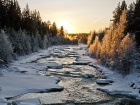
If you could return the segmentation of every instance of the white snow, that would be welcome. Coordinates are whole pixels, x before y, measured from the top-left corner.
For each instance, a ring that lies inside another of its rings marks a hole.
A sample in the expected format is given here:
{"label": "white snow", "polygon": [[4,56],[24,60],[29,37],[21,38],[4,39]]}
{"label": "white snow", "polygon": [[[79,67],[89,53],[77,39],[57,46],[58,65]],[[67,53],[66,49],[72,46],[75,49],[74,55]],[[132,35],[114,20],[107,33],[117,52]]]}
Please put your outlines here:
{"label": "white snow", "polygon": [[[57,81],[58,83],[59,79],[55,77],[45,76],[37,74],[37,71],[42,70],[47,70],[49,66],[50,67],[54,68],[63,66],[55,62],[48,62],[44,64],[45,63],[31,63],[43,57],[50,56],[49,50],[55,48],[53,47],[52,47],[47,50],[42,50],[36,53],[31,54],[27,56],[19,57],[17,61],[13,61],[8,68],[2,69],[1,71],[3,75],[3,76],[0,77],[0,105],[7,105],[8,101],[4,99],[8,99],[14,97],[19,96],[23,94],[29,93],[46,92],[51,89],[63,89],[63,87],[58,85],[57,86]],[[22,105],[23,102],[18,105]],[[26,105],[28,105],[27,103]],[[30,103],[29,105],[31,105]],[[59,49],[59,46],[58,47]]]}
{"label": "white snow", "polygon": [[[122,95],[132,98],[139,99],[140,95],[139,91],[140,89],[138,88],[140,85],[140,76],[139,78],[140,73],[136,72],[136,71],[124,76],[125,75],[122,75],[119,73],[115,71],[110,70],[110,69],[94,63],[92,63],[93,67],[95,66],[96,67],[102,72],[103,78],[107,78],[105,79],[100,79],[96,81],[101,82],[106,82],[107,79],[108,81],[108,79],[113,81],[114,82],[109,85],[101,86],[100,85],[97,89],[107,93],[111,95]],[[132,87],[129,85],[132,83],[134,83],[134,86]]]}
{"label": "white snow", "polygon": [[40,105],[41,104],[38,98],[34,98],[32,99],[20,100],[16,100],[15,103],[19,105]]}
{"label": "white snow", "polygon": [[[105,92],[112,95],[124,95],[133,98],[140,99],[140,92],[139,94],[140,88],[140,73],[136,72],[134,72],[128,75],[124,76],[116,72],[102,66],[98,64],[96,60],[91,58],[87,55],[87,50],[86,45],[81,45],[81,44],[77,46],[55,46],[51,47],[47,50],[41,50],[38,52],[31,54],[27,56],[19,57],[18,61],[13,61],[8,68],[3,69],[1,70],[3,75],[0,79],[0,105],[7,105],[8,101],[4,98],[9,98],[21,95],[27,93],[47,92],[50,89],[60,89],[64,88],[56,84],[59,80],[59,79],[55,77],[45,76],[38,74],[38,71],[42,71],[40,70],[47,71],[49,67],[50,68],[56,68],[54,69],[62,68],[63,63],[64,64],[72,64],[73,62],[76,64],[83,64],[85,63],[93,67],[97,70],[102,73],[104,79],[97,79],[97,83],[109,83],[109,85],[102,86],[98,85],[100,86],[97,89]],[[39,100],[37,99],[29,99],[25,100],[17,100],[18,105],[39,105]],[[58,56],[62,58],[61,59],[55,58],[51,58],[51,54],[60,55]],[[47,57],[45,56],[50,57],[50,58],[47,58],[45,62],[38,59],[42,58]],[[87,76],[87,75],[92,77],[95,76],[90,74],[84,73],[86,74],[82,76]],[[71,56],[71,58],[67,59],[68,56]]]}
{"label": "white snow", "polygon": [[7,101],[3,99],[0,98],[0,105],[7,105]]}
{"label": "white snow", "polygon": [[10,72],[12,73],[8,73],[3,76],[5,77],[1,77],[1,83],[0,81],[1,90],[0,94],[1,94],[0,98],[4,98],[2,97],[8,98],[20,95],[27,93],[45,92],[49,90],[47,89],[54,88],[61,88],[63,87],[59,86],[56,84],[57,80],[52,78],[53,77],[49,77],[37,75],[25,74],[16,73]]}

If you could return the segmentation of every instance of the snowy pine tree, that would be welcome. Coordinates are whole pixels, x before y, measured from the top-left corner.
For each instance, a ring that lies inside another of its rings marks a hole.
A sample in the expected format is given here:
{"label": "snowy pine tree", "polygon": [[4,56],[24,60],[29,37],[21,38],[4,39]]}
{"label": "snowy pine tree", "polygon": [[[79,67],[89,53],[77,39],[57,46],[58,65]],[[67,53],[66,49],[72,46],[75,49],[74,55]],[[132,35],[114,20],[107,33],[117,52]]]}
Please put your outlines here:
{"label": "snowy pine tree", "polygon": [[0,59],[4,61],[6,63],[12,62],[11,61],[13,57],[13,50],[12,45],[9,40],[8,37],[3,30],[1,30],[0,35]]}
{"label": "snowy pine tree", "polygon": [[135,45],[135,41],[133,39],[135,38],[132,38],[132,34],[130,37],[130,35],[126,35],[121,42],[119,49],[119,67],[121,71],[121,72],[129,74],[128,73],[131,71],[129,70],[133,70],[135,66],[135,62],[136,56],[135,54],[137,53],[136,50]]}
{"label": "snowy pine tree", "polygon": [[98,36],[96,36],[94,41],[93,44],[90,45],[89,49],[89,53],[91,56],[95,56],[98,60],[99,59],[101,47],[101,44],[99,40]]}
{"label": "snowy pine tree", "polygon": [[48,48],[50,44],[49,45],[49,41],[47,35],[45,35],[43,39],[43,49],[44,49]]}
{"label": "snowy pine tree", "polygon": [[17,53],[19,55],[23,55],[31,53],[31,48],[30,39],[31,41],[30,36],[28,37],[25,32],[24,32],[21,30],[20,30],[16,33],[15,34],[13,38],[13,42],[12,40],[13,44],[15,53]]}

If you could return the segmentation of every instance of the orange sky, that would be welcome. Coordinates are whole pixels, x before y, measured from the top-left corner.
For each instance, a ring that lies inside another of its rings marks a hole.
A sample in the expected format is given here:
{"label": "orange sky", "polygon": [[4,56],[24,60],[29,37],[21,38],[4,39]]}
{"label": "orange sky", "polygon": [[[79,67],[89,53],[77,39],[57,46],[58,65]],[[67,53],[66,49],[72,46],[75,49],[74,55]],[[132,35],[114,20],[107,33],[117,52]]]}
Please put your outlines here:
{"label": "orange sky", "polygon": [[[97,30],[102,29],[110,25],[110,20],[112,17],[112,13],[113,11],[116,7],[118,3],[119,2],[123,0],[18,0],[20,5],[22,8],[26,6],[27,2],[28,3],[31,10],[32,10],[36,9],[40,11],[41,16],[44,22],[49,20],[52,22],[56,22],[58,27],[61,27],[59,26],[63,25],[65,29],[66,30],[70,33],[74,33],[89,32],[93,30]],[[135,1],[136,0],[126,0],[127,4],[129,4]]]}

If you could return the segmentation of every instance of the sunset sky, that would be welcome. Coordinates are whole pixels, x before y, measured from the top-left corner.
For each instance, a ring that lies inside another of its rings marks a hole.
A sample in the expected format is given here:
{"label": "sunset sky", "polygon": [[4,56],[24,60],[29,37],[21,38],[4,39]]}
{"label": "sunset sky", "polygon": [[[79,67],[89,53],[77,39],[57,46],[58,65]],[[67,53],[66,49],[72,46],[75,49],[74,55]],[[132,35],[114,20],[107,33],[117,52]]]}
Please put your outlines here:
{"label": "sunset sky", "polygon": [[[120,2],[123,0],[18,0],[21,7],[22,8],[24,8],[26,5],[28,3],[31,10],[35,10],[33,9],[39,10],[43,21],[47,21],[49,20],[52,22],[54,22],[54,20],[59,28],[62,24],[64,26],[66,30],[70,33],[74,33],[89,32],[93,30],[97,30],[102,29],[108,26],[109,26],[110,20],[112,17],[112,13],[116,7],[119,1]],[[126,0],[127,4],[129,4],[133,2],[135,2],[135,0]]]}

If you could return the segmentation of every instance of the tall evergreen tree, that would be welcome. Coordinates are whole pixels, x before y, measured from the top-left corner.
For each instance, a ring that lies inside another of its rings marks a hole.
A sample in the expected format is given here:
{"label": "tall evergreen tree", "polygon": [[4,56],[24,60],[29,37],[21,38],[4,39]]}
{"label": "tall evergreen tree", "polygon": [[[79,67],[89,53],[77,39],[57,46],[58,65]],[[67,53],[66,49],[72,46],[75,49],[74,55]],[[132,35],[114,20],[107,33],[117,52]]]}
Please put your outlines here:
{"label": "tall evergreen tree", "polygon": [[135,4],[133,3],[131,3],[127,12],[127,24],[126,31],[130,33],[133,33],[134,23],[134,16]]}
{"label": "tall evergreen tree", "polygon": [[134,31],[140,31],[140,0],[137,0],[135,5],[134,16],[135,27]]}
{"label": "tall evergreen tree", "polygon": [[138,47],[140,44],[140,0],[137,0],[136,3],[131,4],[128,11],[127,22],[128,20],[127,31],[127,32],[131,33],[135,33],[135,39]]}
{"label": "tall evergreen tree", "polygon": [[59,34],[60,36],[64,36],[65,34],[63,26],[61,26]]}
{"label": "tall evergreen tree", "polygon": [[13,49],[11,44],[8,38],[8,37],[3,30],[1,30],[0,35],[0,59],[1,59],[6,63],[12,62],[11,61],[13,57]]}
{"label": "tall evergreen tree", "polygon": [[5,2],[2,0],[0,0],[0,28],[3,28],[8,25],[8,17],[7,14],[8,16],[7,12],[8,8],[6,6],[6,2]]}
{"label": "tall evergreen tree", "polygon": [[121,10],[124,11],[122,10],[127,10],[127,5],[125,1],[126,0],[123,0],[121,6]]}
{"label": "tall evergreen tree", "polygon": [[58,30],[55,22],[54,21],[50,29],[52,36],[56,36],[58,34]]}
{"label": "tall evergreen tree", "polygon": [[121,4],[119,3],[117,7],[113,13],[114,14],[113,17],[113,26],[117,26],[118,25],[120,21],[120,17],[122,14],[123,10],[127,10],[127,5],[125,1],[126,0],[123,0]]}
{"label": "tall evergreen tree", "polygon": [[[8,13],[9,23],[9,27],[16,29],[14,30],[19,30],[19,29],[21,25],[21,11],[17,1],[13,0],[15,1],[11,0],[9,6],[8,12],[6,13]],[[17,21],[18,21],[18,22],[17,23]]]}

